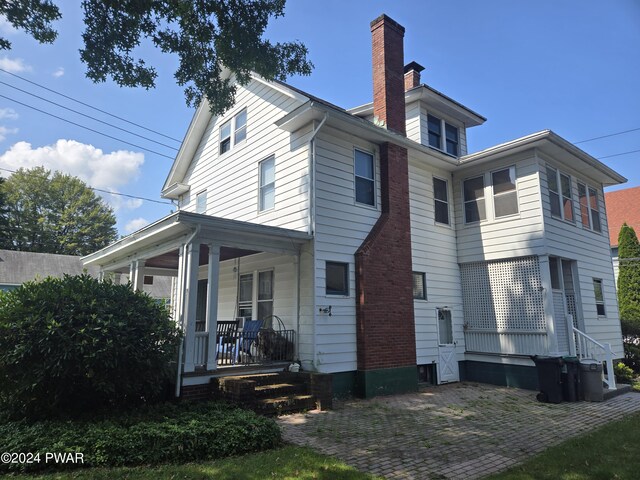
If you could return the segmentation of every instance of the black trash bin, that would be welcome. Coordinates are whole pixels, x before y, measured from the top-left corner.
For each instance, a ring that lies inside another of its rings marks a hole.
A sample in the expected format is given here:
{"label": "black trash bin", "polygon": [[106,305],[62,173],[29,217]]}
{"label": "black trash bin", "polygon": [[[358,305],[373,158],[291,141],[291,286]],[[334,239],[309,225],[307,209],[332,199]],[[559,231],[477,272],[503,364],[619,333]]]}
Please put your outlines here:
{"label": "black trash bin", "polygon": [[562,381],[562,368],[564,363],[562,357],[536,356],[531,357],[535,364],[537,369],[539,388],[540,392],[536,397],[540,402],[559,403],[563,402]]}
{"label": "black trash bin", "polygon": [[561,376],[562,386],[562,392],[563,400],[569,402],[575,402],[581,400],[583,396],[582,395],[580,380],[580,360],[576,357],[562,357],[563,363]]}

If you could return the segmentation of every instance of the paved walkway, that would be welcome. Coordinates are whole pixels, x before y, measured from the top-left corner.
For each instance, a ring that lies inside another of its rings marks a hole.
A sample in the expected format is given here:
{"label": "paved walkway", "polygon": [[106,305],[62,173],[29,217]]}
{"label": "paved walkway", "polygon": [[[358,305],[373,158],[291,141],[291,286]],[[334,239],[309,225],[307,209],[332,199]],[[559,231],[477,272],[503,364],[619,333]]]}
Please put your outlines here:
{"label": "paved walkway", "polygon": [[554,405],[537,402],[533,391],[471,383],[460,383],[423,389],[418,393],[375,398],[371,400],[352,400],[336,403],[333,411],[290,415],[279,418],[285,440],[298,445],[307,445],[322,453],[334,456],[360,470],[391,479],[448,479],[479,478],[508,468],[543,450],[568,438],[629,414],[640,410],[640,394],[630,392],[601,403],[565,403]]}

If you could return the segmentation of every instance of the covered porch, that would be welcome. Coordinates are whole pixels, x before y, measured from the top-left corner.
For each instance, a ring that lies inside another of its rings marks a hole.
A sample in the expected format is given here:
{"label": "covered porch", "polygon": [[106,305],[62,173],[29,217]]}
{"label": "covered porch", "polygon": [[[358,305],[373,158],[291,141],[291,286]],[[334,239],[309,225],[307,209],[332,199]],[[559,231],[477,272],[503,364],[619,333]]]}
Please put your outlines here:
{"label": "covered porch", "polygon": [[298,357],[298,343],[300,299],[300,251],[312,237],[304,232],[178,211],[97,252],[83,258],[84,265],[99,265],[103,278],[112,274],[127,274],[132,288],[139,289],[153,276],[167,276],[172,278],[171,310],[173,317],[185,335],[178,360],[178,388],[189,377],[189,385],[194,383],[193,377],[203,377],[203,381],[216,374],[219,368],[232,368],[290,362]]}

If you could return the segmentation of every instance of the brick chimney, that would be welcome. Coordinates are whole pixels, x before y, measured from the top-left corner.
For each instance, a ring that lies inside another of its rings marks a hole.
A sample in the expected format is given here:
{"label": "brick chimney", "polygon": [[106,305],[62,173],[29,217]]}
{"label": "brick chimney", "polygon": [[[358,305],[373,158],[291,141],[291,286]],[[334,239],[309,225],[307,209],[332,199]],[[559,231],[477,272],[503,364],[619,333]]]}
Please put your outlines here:
{"label": "brick chimney", "polygon": [[425,68],[416,62],[414,61],[404,66],[404,86],[405,92],[419,86],[421,83],[421,73]]}
{"label": "brick chimney", "polygon": [[[413,304],[411,243],[407,149],[402,146],[387,142],[380,145],[379,152],[381,187],[381,216],[355,254],[356,272],[356,308],[357,360],[358,364],[357,381],[360,395],[368,397],[380,394],[417,390],[415,327]],[[403,39],[404,28],[385,14],[371,22],[373,62],[374,114],[390,130],[405,135],[405,121]]]}

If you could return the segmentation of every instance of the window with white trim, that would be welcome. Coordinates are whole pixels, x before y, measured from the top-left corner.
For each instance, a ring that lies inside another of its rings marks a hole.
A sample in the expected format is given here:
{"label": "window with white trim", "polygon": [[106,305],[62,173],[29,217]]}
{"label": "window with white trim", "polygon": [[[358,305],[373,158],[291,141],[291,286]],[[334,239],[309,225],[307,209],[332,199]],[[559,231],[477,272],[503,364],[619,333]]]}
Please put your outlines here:
{"label": "window with white trim", "polygon": [[596,308],[598,316],[606,316],[606,312],[605,307],[603,291],[603,283],[602,279],[593,278],[594,294],[595,298]]}
{"label": "window with white trim", "polygon": [[[238,285],[238,316],[251,320],[252,319],[263,320],[273,314],[274,290],[274,270],[266,270],[242,274],[239,276]],[[257,277],[257,285],[254,285],[254,281]]]}
{"label": "window with white trim", "polygon": [[374,158],[372,154],[365,152],[361,150],[355,149],[354,153],[355,191],[356,202],[365,205],[375,206],[375,169]]}
{"label": "window with white trim", "polygon": [[519,212],[518,207],[518,202],[516,184],[516,179],[515,166],[492,172],[491,176],[493,192],[494,208],[494,216],[497,218],[516,214]]}
{"label": "window with white trim", "polygon": [[572,191],[571,177],[549,166],[546,167],[548,189],[552,216],[560,218],[570,222],[574,222]]}
{"label": "window with white trim", "polygon": [[434,204],[435,213],[434,211],[435,222],[449,225],[449,213],[448,190],[448,186],[447,181],[433,176]]}
{"label": "window with white trim", "polygon": [[468,179],[463,182],[464,213],[465,219],[465,223],[469,223],[478,222],[486,219],[486,212],[484,196],[484,175]]}
{"label": "window with white trim", "polygon": [[259,211],[263,211],[273,209],[275,204],[275,157],[272,156],[259,163]]}
{"label": "window with white trim", "polygon": [[325,273],[325,289],[326,295],[330,295],[349,296],[349,265],[346,263],[326,261],[325,266],[326,266]]}
{"label": "window with white trim", "polygon": [[444,152],[457,157],[459,154],[459,132],[458,128],[431,114],[427,114],[428,145]]}
{"label": "window with white trim", "polygon": [[273,315],[273,301],[274,297],[273,292],[273,270],[258,272],[258,287],[257,304],[258,320],[262,320]]}
{"label": "window with white trim", "polygon": [[413,280],[413,299],[426,300],[427,298],[426,284],[425,273],[423,272],[412,272]]}
{"label": "window with white trim", "polygon": [[578,182],[578,191],[580,210],[580,220],[584,228],[593,230],[597,232],[601,232],[601,226],[598,195],[598,191],[594,188],[580,182]]}
{"label": "window with white trim", "polygon": [[196,195],[196,210],[195,208],[196,213],[202,214],[206,213],[207,203],[207,192],[206,190],[202,192],[201,192]]}
{"label": "window with white trim", "polygon": [[237,145],[246,139],[247,115],[247,111],[245,107],[233,117],[221,125],[219,130],[220,134],[219,153],[221,155],[232,149],[233,146]]}

